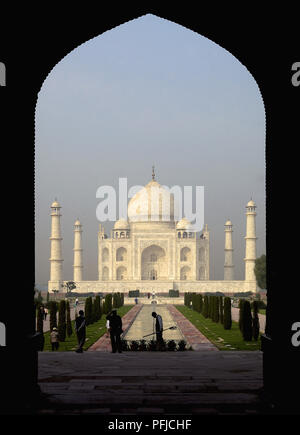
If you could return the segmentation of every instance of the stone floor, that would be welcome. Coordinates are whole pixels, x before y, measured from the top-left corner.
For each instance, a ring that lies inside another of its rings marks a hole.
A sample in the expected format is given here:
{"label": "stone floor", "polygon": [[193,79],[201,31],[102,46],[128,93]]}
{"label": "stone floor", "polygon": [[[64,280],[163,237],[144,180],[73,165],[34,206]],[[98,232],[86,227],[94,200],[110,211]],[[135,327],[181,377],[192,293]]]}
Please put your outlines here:
{"label": "stone floor", "polygon": [[253,414],[263,412],[259,396],[262,385],[262,353],[258,351],[243,352],[227,351],[214,352],[208,351],[197,352],[186,351],[173,353],[157,352],[128,352],[120,354],[114,354],[103,352],[86,352],[80,355],[72,352],[39,353],[39,385],[46,398],[40,405],[39,414],[120,414],[125,415],[152,414]]}

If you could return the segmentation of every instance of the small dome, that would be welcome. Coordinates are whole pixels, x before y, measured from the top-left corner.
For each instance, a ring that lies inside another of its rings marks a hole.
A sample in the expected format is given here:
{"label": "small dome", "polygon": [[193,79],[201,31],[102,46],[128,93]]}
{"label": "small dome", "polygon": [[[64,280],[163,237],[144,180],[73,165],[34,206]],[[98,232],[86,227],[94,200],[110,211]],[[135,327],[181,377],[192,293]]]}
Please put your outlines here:
{"label": "small dome", "polygon": [[77,226],[82,224],[80,222],[78,218],[77,220],[76,220],[74,225],[75,225]]}
{"label": "small dome", "polygon": [[176,228],[176,229],[180,229],[184,230],[182,229],[190,230],[192,229],[192,225],[189,220],[184,217],[185,218],[183,218],[177,223]]}
{"label": "small dome", "polygon": [[255,202],[251,199],[247,204],[247,207],[255,207],[256,206]]}
{"label": "small dome", "polygon": [[56,200],[52,203],[51,207],[56,208],[57,208],[61,207],[58,201]]}
{"label": "small dome", "polygon": [[229,220],[227,220],[225,224],[227,227],[228,225],[232,226],[232,222]]}
{"label": "small dome", "polygon": [[119,230],[121,229],[126,230],[124,229],[129,229],[129,225],[127,221],[128,220],[126,220],[122,218],[120,220],[116,221],[115,226],[114,224],[114,229],[118,229]]}

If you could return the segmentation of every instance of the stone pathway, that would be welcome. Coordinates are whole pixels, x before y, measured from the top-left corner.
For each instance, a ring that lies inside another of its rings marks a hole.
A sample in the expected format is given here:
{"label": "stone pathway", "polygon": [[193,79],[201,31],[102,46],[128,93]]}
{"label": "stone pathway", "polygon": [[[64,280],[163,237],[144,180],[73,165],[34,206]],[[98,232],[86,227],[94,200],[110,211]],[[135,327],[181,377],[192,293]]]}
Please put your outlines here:
{"label": "stone pathway", "polygon": [[218,351],[218,348],[209,341],[190,321],[184,317],[184,315],[177,310],[173,305],[169,305],[168,309],[173,317],[174,320],[184,336],[186,340],[193,350],[198,351],[205,351],[203,350],[212,351]]}
{"label": "stone pathway", "polygon": [[[154,304],[156,305],[151,306],[147,305],[143,305],[141,310],[137,316],[133,324],[128,331],[124,336],[125,340],[142,340],[144,335],[151,334],[155,329],[155,321],[152,315],[153,310],[162,317],[163,323],[163,329],[166,329],[177,324],[174,319],[167,306]],[[179,341],[185,339],[179,328],[174,330],[167,330],[163,332],[163,338],[166,340],[174,340]],[[146,342],[156,338],[155,334],[144,338]]]}
{"label": "stone pathway", "polygon": [[39,352],[39,383],[41,390],[45,395],[46,401],[39,401],[39,414],[94,414],[111,415],[176,414],[180,415],[203,414],[255,414],[261,412],[261,404],[259,396],[262,385],[262,352],[258,351],[225,351],[213,352],[209,351],[197,352],[188,351],[184,352],[131,352],[113,354],[105,352],[86,352],[79,354],[72,352]]}
{"label": "stone pathway", "polygon": [[[143,306],[141,305],[136,305],[122,317],[122,323],[124,332],[125,334],[136,318]],[[93,344],[88,350],[89,351],[96,351],[111,352],[111,345],[110,338],[109,334],[105,333],[102,337]]]}

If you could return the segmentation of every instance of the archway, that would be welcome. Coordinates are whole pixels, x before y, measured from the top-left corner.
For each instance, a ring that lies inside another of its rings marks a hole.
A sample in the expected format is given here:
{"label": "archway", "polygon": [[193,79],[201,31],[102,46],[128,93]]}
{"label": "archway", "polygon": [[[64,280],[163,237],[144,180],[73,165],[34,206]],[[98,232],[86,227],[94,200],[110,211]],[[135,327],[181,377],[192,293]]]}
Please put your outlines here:
{"label": "archway", "polygon": [[191,249],[187,247],[185,247],[181,249],[180,254],[180,261],[183,262],[187,262],[191,261]]}
{"label": "archway", "polygon": [[191,271],[190,267],[186,266],[185,266],[181,268],[180,273],[180,280],[190,280],[191,278]]}
{"label": "archway", "polygon": [[153,280],[166,279],[168,275],[168,267],[167,262],[166,253],[164,249],[157,245],[153,244],[143,250],[141,257],[141,280]]}
{"label": "archway", "polygon": [[123,280],[127,278],[127,269],[123,266],[121,266],[117,268],[117,271],[116,276],[117,280]]}
{"label": "archway", "polygon": [[127,259],[127,250],[123,247],[121,247],[117,249],[116,254],[116,261],[120,262],[128,260]]}

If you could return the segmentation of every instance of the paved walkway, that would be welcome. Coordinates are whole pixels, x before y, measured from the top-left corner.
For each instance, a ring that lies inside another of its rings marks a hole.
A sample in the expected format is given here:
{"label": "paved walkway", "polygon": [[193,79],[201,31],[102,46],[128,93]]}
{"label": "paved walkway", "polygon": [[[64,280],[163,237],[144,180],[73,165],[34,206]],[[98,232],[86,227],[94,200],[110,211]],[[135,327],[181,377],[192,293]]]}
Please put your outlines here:
{"label": "paved walkway", "polygon": [[[163,323],[163,329],[166,329],[172,326],[176,326],[176,322],[173,317],[168,308],[168,306],[155,304],[154,306],[144,305],[129,330],[124,337],[127,340],[142,340],[145,335],[152,334],[155,330],[155,320],[152,316],[152,312],[154,311],[162,317]],[[179,341],[184,339],[184,337],[179,329],[172,330],[167,330],[163,332],[163,336],[164,340],[174,340]],[[144,338],[146,341],[150,341],[152,339],[157,339],[155,334]]]}
{"label": "paved walkway", "polygon": [[187,352],[128,352],[120,354],[114,354],[103,352],[86,352],[82,354],[71,352],[39,352],[39,383],[42,392],[46,395],[47,401],[39,404],[41,414],[103,414],[107,415],[120,414],[126,415],[159,414],[252,414],[259,413],[261,409],[259,394],[262,383],[262,355],[261,351],[204,352]]}
{"label": "paved walkway", "polygon": [[[260,326],[260,331],[264,333],[265,332],[266,316],[263,314],[258,314]],[[237,323],[239,320],[239,308],[232,307],[232,320],[236,321]]]}
{"label": "paved walkway", "polygon": [[185,338],[185,339],[192,348],[193,350],[198,351],[202,351],[206,350],[213,351],[218,351],[218,348],[209,341],[190,321],[172,305],[168,305],[168,309],[172,316]]}
{"label": "paved walkway", "polygon": [[[109,334],[106,333],[87,350],[92,352],[95,351],[111,352],[111,343]],[[144,306],[140,305],[135,305],[131,310],[122,317],[122,324],[124,332],[125,334],[134,321],[136,317],[142,308]]]}

